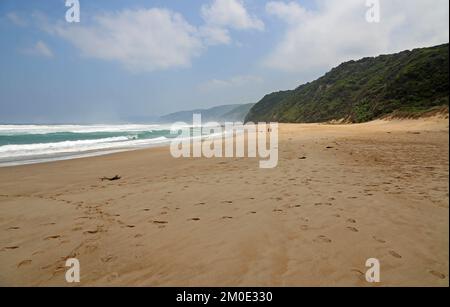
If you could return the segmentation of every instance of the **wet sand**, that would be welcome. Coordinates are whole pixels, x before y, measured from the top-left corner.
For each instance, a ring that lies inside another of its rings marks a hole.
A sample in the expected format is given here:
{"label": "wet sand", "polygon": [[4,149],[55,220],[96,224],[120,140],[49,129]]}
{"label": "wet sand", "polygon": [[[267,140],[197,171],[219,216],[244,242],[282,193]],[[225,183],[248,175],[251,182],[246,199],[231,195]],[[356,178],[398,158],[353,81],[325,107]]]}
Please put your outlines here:
{"label": "wet sand", "polygon": [[[258,159],[173,159],[168,148],[158,148],[66,161],[0,168],[0,286],[51,285],[70,286],[65,281],[65,259],[75,257],[81,261],[81,286],[101,285],[166,286],[371,286],[365,280],[365,263],[368,258],[378,258],[381,263],[381,286],[448,286],[449,236],[449,150],[448,119],[430,118],[417,120],[379,121],[358,125],[280,125],[279,166],[274,169],[259,169]],[[110,182],[99,178],[119,174],[122,180]]]}

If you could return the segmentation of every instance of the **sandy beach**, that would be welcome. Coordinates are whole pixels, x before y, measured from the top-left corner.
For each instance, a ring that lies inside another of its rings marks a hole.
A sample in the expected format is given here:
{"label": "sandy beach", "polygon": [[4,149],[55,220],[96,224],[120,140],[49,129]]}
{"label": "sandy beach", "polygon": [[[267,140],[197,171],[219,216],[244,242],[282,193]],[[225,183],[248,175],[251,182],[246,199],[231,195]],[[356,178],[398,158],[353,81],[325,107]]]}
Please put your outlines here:
{"label": "sandy beach", "polygon": [[[70,286],[65,280],[65,259],[77,257],[81,265],[81,286],[372,286],[365,281],[365,261],[370,258],[378,258],[381,264],[381,286],[448,286],[449,260],[449,140],[448,119],[434,117],[416,120],[377,121],[355,125],[294,124],[280,126],[279,163],[276,169],[259,169],[257,159],[173,159],[167,147],[156,148],[66,161],[0,168],[0,286]],[[100,177],[119,175],[123,178],[113,182],[101,181]]]}

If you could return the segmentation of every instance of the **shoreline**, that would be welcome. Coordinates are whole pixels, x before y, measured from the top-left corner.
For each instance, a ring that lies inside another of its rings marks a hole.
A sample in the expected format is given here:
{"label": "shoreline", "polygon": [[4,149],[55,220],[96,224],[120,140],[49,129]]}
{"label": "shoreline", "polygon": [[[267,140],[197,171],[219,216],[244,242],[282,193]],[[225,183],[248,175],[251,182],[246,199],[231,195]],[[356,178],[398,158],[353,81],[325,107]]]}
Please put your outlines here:
{"label": "shoreline", "polygon": [[[170,139],[165,142],[157,143],[133,147],[126,147],[114,149],[104,148],[106,149],[88,151],[77,154],[72,154],[62,153],[58,154],[54,157],[44,158],[37,160],[26,160],[6,162],[0,162],[0,169],[2,168],[49,163],[82,159],[106,156],[116,154],[138,151],[148,150],[156,148],[166,148],[170,146]],[[377,123],[392,123],[399,122],[412,123],[415,121],[434,121],[432,120],[443,121],[448,120],[448,112],[441,111],[439,112],[428,116],[424,116],[417,118],[383,118],[368,122],[362,123],[348,123],[336,121],[337,122],[311,123],[281,123],[278,125],[287,126],[301,126],[305,127],[310,126],[339,127],[354,126],[354,127],[359,126],[364,127],[365,125]],[[225,138],[222,133],[222,138]],[[44,123],[43,126],[47,126]],[[151,124],[145,126],[151,126]]]}
{"label": "shoreline", "polygon": [[26,160],[6,162],[0,162],[0,168],[12,167],[48,163],[63,161],[68,161],[82,159],[97,157],[126,152],[131,152],[141,150],[147,150],[152,148],[165,147],[170,146],[167,144],[157,144],[144,147],[129,148],[119,149],[104,150],[88,152],[80,153],[81,154],[68,155],[60,154],[60,156],[55,156],[51,158],[44,158],[37,160]]}
{"label": "shoreline", "polygon": [[[172,158],[167,145],[92,157],[0,168],[0,285],[36,286],[68,286],[64,278],[66,258],[75,257],[81,261],[81,286],[370,286],[364,280],[365,260],[376,257],[381,263],[382,286],[448,286],[449,213],[448,208],[448,120],[436,118],[429,119],[381,121],[355,125],[281,124],[279,135],[279,165],[276,169],[263,170],[258,167],[258,159],[217,158],[213,159]],[[119,175],[123,178],[114,182],[101,182],[100,177]]]}

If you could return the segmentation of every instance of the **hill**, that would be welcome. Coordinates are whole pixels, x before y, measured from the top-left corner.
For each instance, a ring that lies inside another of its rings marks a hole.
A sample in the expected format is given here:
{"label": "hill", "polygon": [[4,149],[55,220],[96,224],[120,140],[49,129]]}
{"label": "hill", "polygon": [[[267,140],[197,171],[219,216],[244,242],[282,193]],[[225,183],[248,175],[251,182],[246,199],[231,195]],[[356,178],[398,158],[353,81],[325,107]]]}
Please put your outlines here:
{"label": "hill", "polygon": [[208,109],[200,109],[187,111],[183,111],[170,114],[161,117],[160,120],[162,122],[184,122],[188,123],[192,122],[193,114],[202,114],[202,122],[209,122],[214,121],[221,122],[230,121],[232,122],[239,121],[243,122],[246,116],[251,108],[255,104],[247,104],[241,105],[237,104],[235,105],[227,105],[219,106]]}
{"label": "hill", "polygon": [[277,92],[267,95],[252,108],[246,117],[246,121],[261,122],[270,121],[300,123],[323,122],[343,119],[349,122],[363,122],[372,120],[394,112],[402,114],[418,114],[439,106],[449,106],[449,44],[439,46],[412,50],[390,55],[384,55],[343,63],[315,81],[305,84],[293,90]]}

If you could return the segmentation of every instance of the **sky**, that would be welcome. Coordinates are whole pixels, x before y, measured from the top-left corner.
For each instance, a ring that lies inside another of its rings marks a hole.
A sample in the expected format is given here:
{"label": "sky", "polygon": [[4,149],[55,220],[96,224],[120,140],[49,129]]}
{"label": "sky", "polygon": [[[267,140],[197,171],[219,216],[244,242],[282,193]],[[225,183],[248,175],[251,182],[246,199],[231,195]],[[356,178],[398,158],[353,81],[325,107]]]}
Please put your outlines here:
{"label": "sky", "polygon": [[[301,0],[283,1],[237,0],[80,0],[80,23],[69,23],[66,19],[66,0],[0,0],[0,123],[104,123],[141,121],[172,112],[230,104],[254,103],[270,92],[294,88],[306,82],[312,81],[345,61],[421,47],[438,45],[449,41],[449,2],[445,0]],[[379,7],[379,22],[368,22],[366,16],[368,11],[374,12]]]}

